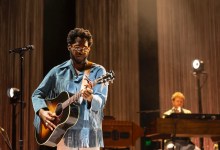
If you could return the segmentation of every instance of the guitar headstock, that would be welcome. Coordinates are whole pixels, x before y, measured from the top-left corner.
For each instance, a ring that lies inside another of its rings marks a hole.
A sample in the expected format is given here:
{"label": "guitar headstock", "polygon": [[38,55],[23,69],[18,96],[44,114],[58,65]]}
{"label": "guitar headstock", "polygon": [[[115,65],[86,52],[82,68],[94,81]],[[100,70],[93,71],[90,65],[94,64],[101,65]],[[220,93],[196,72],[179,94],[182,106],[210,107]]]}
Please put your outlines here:
{"label": "guitar headstock", "polygon": [[104,75],[103,75],[97,79],[96,80],[96,84],[100,84],[105,83],[103,84],[108,83],[110,82],[113,83],[113,81],[115,78],[115,74],[112,70],[108,72]]}

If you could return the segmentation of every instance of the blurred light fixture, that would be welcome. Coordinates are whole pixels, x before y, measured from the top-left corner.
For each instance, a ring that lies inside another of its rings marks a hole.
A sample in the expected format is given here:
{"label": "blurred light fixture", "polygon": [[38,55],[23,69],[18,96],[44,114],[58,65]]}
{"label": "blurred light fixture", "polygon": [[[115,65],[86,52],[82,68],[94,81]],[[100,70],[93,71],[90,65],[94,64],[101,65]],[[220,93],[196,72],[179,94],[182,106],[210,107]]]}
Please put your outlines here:
{"label": "blurred light fixture", "polygon": [[200,73],[202,73],[204,70],[204,62],[202,60],[196,59],[194,60],[193,60],[192,64],[193,72],[197,74]]}
{"label": "blurred light fixture", "polygon": [[175,149],[175,145],[172,140],[170,140],[165,143],[165,148],[169,150],[174,150]]}
{"label": "blurred light fixture", "polygon": [[10,99],[14,101],[18,100],[20,98],[20,94],[21,94],[19,89],[17,88],[12,87],[14,88],[10,88],[7,90],[7,94]]}

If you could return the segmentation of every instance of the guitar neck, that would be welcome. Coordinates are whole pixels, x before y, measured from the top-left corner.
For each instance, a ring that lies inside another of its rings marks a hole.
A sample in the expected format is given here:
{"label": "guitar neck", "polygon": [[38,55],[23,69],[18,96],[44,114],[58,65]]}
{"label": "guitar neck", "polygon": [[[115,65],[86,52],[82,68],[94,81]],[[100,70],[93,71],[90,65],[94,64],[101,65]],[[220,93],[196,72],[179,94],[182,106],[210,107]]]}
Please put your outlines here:
{"label": "guitar neck", "polygon": [[62,108],[64,109],[70,105],[75,102],[78,102],[76,101],[80,98],[81,94],[81,91],[77,93],[67,99],[67,100],[62,103]]}
{"label": "guitar neck", "polygon": [[[91,88],[95,86],[97,84],[103,83],[107,83],[112,80],[114,79],[114,75],[112,71],[110,74],[104,75],[97,79],[92,82],[93,81],[90,81],[87,77],[86,79],[88,83],[87,85],[91,87]],[[70,105],[71,104],[77,101],[81,96],[81,94],[82,90],[79,91],[79,92],[70,97],[65,101],[62,103],[62,109],[64,109]],[[85,89],[87,87],[86,85]],[[112,78],[107,78],[110,77]]]}

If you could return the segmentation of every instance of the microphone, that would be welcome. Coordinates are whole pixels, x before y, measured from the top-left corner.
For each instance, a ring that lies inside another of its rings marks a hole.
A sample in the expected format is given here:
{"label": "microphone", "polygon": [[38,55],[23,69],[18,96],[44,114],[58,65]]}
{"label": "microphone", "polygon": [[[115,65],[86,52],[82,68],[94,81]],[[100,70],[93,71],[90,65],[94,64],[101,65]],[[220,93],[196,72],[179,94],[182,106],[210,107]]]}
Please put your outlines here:
{"label": "microphone", "polygon": [[20,53],[26,51],[30,51],[34,49],[35,48],[34,45],[29,45],[23,48],[17,48],[10,50],[9,49],[9,53]]}

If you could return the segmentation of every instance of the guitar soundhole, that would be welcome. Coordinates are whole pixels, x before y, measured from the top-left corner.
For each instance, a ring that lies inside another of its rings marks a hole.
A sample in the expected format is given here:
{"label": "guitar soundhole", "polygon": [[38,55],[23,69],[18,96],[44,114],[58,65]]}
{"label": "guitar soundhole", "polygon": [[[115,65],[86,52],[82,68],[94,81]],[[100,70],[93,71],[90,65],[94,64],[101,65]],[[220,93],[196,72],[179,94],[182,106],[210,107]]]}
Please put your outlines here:
{"label": "guitar soundhole", "polygon": [[75,105],[71,105],[71,114],[74,118],[78,118],[79,112],[79,106]]}
{"label": "guitar soundhole", "polygon": [[60,102],[58,105],[57,103],[56,111],[55,112],[57,116],[60,116],[61,115],[63,111],[62,104]]}

